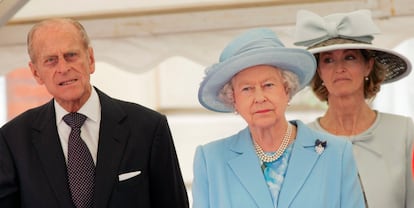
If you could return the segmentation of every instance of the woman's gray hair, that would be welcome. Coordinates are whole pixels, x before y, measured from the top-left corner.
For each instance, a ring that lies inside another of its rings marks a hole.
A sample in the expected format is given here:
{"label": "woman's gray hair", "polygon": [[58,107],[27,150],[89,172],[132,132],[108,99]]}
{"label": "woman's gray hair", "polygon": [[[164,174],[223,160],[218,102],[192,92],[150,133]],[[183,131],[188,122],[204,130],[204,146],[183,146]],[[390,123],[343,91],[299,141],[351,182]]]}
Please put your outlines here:
{"label": "woman's gray hair", "polygon": [[[291,100],[294,94],[295,95],[298,91],[300,86],[298,76],[294,73],[290,71],[281,69],[282,77],[284,83],[287,90],[289,96],[289,100]],[[219,92],[218,97],[223,103],[234,109],[234,93],[232,83],[232,79],[226,83]]]}

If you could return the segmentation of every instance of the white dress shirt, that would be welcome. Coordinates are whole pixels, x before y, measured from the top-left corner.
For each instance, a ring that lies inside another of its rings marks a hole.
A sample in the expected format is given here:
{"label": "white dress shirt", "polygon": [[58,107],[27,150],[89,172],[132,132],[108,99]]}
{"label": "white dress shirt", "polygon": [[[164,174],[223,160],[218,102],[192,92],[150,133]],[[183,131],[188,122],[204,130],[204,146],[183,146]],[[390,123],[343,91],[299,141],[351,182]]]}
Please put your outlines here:
{"label": "white dress shirt", "polygon": [[[81,128],[81,137],[86,144],[91,154],[96,166],[99,135],[99,131],[101,116],[101,108],[98,95],[94,88],[92,87],[91,95],[85,104],[81,108],[78,112],[88,117],[85,122]],[[63,117],[70,112],[68,112],[58,104],[55,99],[54,103],[56,114],[56,123],[59,136],[65,158],[67,163],[68,149],[68,141],[71,127],[64,122]]]}

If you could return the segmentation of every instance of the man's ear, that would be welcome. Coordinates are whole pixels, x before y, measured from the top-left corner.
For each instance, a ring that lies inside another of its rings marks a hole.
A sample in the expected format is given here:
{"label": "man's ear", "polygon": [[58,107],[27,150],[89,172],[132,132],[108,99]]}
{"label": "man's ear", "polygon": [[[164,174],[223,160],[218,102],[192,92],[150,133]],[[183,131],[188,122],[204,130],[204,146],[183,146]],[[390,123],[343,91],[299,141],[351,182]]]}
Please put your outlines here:
{"label": "man's ear", "polygon": [[95,70],[95,64],[94,51],[92,47],[90,47],[88,48],[88,52],[89,64],[90,74],[93,74]]}
{"label": "man's ear", "polygon": [[37,68],[35,64],[33,64],[30,60],[29,65],[29,67],[31,71],[33,76],[37,82],[37,83],[41,85],[44,84],[44,83],[40,76],[39,75],[38,69]]}

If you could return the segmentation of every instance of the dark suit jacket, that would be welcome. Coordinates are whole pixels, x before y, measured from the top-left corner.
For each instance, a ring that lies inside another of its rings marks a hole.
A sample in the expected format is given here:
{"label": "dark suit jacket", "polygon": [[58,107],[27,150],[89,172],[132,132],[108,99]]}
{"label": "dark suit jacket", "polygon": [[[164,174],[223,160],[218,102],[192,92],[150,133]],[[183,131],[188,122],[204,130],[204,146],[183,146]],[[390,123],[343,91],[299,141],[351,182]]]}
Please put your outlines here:
{"label": "dark suit jacket", "polygon": [[[173,142],[166,117],[154,111],[139,105],[114,99],[97,90],[102,108],[96,169],[96,183],[94,199],[96,208],[112,207],[121,208],[135,207],[146,208],[164,208],[169,207],[183,208],[188,207],[188,200]],[[0,131],[0,208],[19,207],[48,208],[73,208],[68,183],[66,165],[57,130],[53,100],[44,105],[30,110],[20,115],[3,126]],[[118,175],[133,171],[141,171],[141,175],[119,182]]]}

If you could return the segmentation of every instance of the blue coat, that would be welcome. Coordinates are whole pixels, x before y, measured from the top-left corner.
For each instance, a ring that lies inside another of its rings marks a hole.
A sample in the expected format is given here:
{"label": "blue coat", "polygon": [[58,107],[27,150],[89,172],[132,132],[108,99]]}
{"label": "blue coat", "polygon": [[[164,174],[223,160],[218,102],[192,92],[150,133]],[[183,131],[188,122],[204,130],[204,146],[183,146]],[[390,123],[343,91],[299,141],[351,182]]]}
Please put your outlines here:
{"label": "blue coat", "polygon": [[[298,120],[290,122],[298,127],[297,134],[285,178],[279,195],[278,208],[303,208],[307,207],[318,208],[357,208],[364,207],[364,201],[350,142],[342,139],[314,131]],[[261,169],[259,159],[255,152],[249,130],[247,128],[234,135],[196,148],[194,163],[194,177],[192,189],[193,197],[193,208],[269,208],[273,207],[272,199]],[[321,155],[317,154],[314,148],[316,139],[327,141],[327,146]]]}

